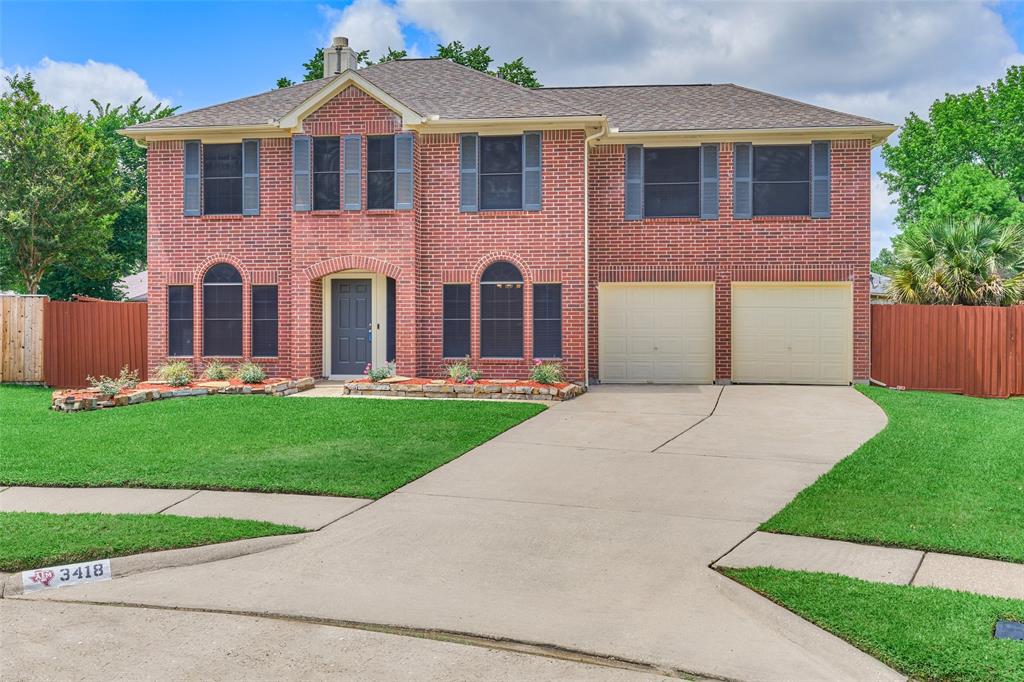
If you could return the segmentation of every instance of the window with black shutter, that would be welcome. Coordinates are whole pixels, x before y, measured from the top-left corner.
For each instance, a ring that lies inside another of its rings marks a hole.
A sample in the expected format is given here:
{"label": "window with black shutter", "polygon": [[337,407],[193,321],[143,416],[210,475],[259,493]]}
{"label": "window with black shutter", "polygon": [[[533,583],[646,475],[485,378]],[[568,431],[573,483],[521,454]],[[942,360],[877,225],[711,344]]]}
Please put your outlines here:
{"label": "window with black shutter", "polygon": [[259,285],[252,287],[252,355],[256,357],[276,357],[278,353],[278,287],[274,285]]}
{"label": "window with black shutter", "polygon": [[443,288],[443,357],[448,358],[461,358],[470,355],[470,302],[471,288],[469,284],[446,284]]}
{"label": "window with black shutter", "polygon": [[221,214],[242,214],[243,176],[242,143],[202,145],[203,167],[203,213],[212,215]]}
{"label": "window with black shutter", "polygon": [[534,358],[551,359],[560,358],[562,353],[562,315],[561,284],[536,284],[533,288],[533,304]]}
{"label": "window with black shutter", "polygon": [[753,215],[768,216],[810,215],[810,145],[764,145],[753,147]]}
{"label": "window with black shutter", "polygon": [[700,215],[700,147],[675,147],[673,148],[644,148],[643,188],[644,192],[643,205],[645,217],[695,217]]}
{"label": "window with black shutter", "polygon": [[479,137],[480,167],[479,171],[480,193],[479,198],[481,210],[514,210],[523,208],[523,136]]}
{"label": "window with black shutter", "polygon": [[168,355],[175,357],[189,357],[193,355],[194,310],[193,303],[194,291],[192,286],[167,286],[168,347]]}
{"label": "window with black shutter", "polygon": [[482,357],[505,358],[521,358],[523,354],[523,280],[520,272],[512,263],[499,261],[490,265],[482,274],[480,288],[480,340]]}
{"label": "window with black shutter", "polygon": [[395,205],[395,136],[369,136],[367,140],[367,209],[393,209]]}
{"label": "window with black shutter", "polygon": [[242,279],[237,270],[229,264],[221,263],[210,268],[205,275],[203,283],[203,355],[208,356],[237,357],[242,356]]}
{"label": "window with black shutter", "polygon": [[313,138],[313,210],[340,210],[340,204],[341,142],[339,137]]}

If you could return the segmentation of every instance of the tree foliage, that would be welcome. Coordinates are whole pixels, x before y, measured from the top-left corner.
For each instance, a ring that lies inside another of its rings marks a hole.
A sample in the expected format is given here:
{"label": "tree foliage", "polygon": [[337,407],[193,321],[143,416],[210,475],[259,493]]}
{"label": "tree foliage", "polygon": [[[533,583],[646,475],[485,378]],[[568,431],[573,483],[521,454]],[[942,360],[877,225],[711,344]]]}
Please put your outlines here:
{"label": "tree foliage", "polygon": [[[469,49],[459,41],[452,41],[446,45],[438,44],[436,53],[433,58],[448,59],[456,63],[528,88],[537,88],[542,87],[536,75],[536,71],[525,65],[524,59],[520,57],[500,65],[495,72],[489,69],[493,59],[489,54],[489,47],[478,45]],[[323,48],[316,50],[312,59],[303,64],[304,72],[303,81],[317,80],[324,76]],[[407,50],[398,50],[388,47],[387,51],[376,62],[369,58],[369,50],[357,51],[357,62],[366,66],[407,58]],[[295,81],[282,76],[275,82],[278,88],[294,85]]]}
{"label": "tree foliage", "polygon": [[949,219],[928,223],[918,222],[906,229],[896,247],[896,264],[887,272],[892,278],[889,293],[896,303],[963,305],[1011,305],[1024,302],[1024,228],[1018,223],[1007,221],[1000,222],[988,217],[976,216],[965,220]]}
{"label": "tree foliage", "polygon": [[102,268],[113,228],[124,199],[133,192],[124,188],[122,178],[117,172],[118,156],[93,128],[85,124],[77,114],[43,103],[30,75],[7,77],[9,91],[0,96],[0,232],[4,245],[1,252],[0,280],[15,283],[27,293],[37,293],[43,278],[57,266],[74,266],[86,275],[102,274],[90,270]]}

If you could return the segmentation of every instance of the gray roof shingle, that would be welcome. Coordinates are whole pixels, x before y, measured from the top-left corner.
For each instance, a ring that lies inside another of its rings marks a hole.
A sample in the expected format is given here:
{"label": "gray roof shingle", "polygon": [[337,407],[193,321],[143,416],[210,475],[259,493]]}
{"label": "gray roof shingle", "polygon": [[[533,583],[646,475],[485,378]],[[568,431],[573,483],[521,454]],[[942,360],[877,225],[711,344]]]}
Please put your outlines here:
{"label": "gray roof shingle", "polygon": [[609,126],[624,132],[743,129],[775,129],[817,127],[876,126],[887,124],[875,120],[836,111],[732,84],[700,84],[696,85],[654,85],[547,88],[541,89],[569,103],[605,114],[609,120]]}
{"label": "gray roof shingle", "polygon": [[[439,115],[443,119],[492,119],[607,115],[610,126],[623,132],[740,129],[776,129],[814,127],[878,126],[886,124],[870,119],[839,112],[731,84],[715,85],[666,85],[547,88],[531,90],[443,59],[404,59],[359,69],[358,74],[421,116]],[[330,79],[319,79],[137,125],[126,130],[137,131],[198,127],[265,125],[284,116],[329,83]]]}

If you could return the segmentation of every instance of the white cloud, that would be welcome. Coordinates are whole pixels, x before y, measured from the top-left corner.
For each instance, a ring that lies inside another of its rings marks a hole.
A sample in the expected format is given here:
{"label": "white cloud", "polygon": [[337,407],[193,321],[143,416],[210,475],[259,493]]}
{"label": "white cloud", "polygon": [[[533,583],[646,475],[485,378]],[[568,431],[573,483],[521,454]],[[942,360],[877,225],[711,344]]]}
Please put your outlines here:
{"label": "white cloud", "polygon": [[[66,107],[83,113],[92,109],[91,99],[116,105],[128,104],[140,97],[143,105],[149,106],[159,103],[169,104],[168,100],[157,96],[151,91],[146,81],[136,72],[117,65],[88,60],[84,63],[60,62],[45,57],[34,67],[15,66],[10,68],[0,67],[0,77],[31,72],[37,88],[44,101],[59,107]],[[6,90],[6,82],[0,82],[0,89]]]}
{"label": "white cloud", "polygon": [[326,46],[334,36],[343,36],[348,38],[353,49],[358,51],[369,49],[371,58],[378,58],[390,48],[400,50],[405,48],[405,39],[403,35],[399,15],[394,6],[380,0],[356,0],[341,11],[324,5],[319,8],[329,23],[329,29],[322,42]]}

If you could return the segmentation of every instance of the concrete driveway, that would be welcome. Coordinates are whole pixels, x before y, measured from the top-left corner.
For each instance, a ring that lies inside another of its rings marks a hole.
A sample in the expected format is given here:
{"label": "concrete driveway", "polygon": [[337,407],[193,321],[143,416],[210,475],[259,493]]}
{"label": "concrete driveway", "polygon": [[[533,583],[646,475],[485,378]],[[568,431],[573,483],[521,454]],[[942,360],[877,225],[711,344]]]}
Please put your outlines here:
{"label": "concrete driveway", "polygon": [[560,647],[695,674],[746,680],[836,680],[903,679],[877,661],[709,569],[708,565],[746,538],[761,522],[886,423],[883,412],[853,389],[829,387],[696,386],[692,387],[598,387],[585,396],[549,410],[445,466],[295,544],[231,560],[147,573],[99,584],[40,594],[37,598],[154,605],[295,616],[457,632]]}

